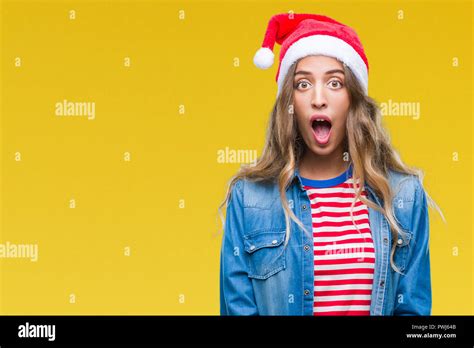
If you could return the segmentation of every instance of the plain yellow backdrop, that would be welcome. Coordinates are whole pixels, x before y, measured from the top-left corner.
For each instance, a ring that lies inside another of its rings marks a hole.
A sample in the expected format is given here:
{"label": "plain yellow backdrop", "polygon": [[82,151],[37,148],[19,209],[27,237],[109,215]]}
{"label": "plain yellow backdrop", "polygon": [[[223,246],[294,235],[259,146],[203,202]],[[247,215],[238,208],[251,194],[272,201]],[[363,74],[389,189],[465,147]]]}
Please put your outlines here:
{"label": "plain yellow backdrop", "polygon": [[[419,102],[421,117],[383,116],[393,143],[406,163],[424,169],[426,190],[442,209],[448,224],[430,210],[433,302],[433,314],[473,314],[472,173],[472,3],[455,1],[394,2],[360,1],[182,1],[1,1],[1,226],[0,243],[38,244],[39,252],[37,263],[23,258],[0,258],[0,314],[219,314],[219,256],[221,239],[217,208],[224,197],[226,184],[241,164],[217,162],[217,153],[224,148],[262,152],[266,124],[276,95],[276,64],[266,72],[253,66],[252,57],[261,44],[268,20],[274,14],[286,12],[325,14],[353,27],[360,37],[369,60],[369,94],[379,102]],[[55,105],[65,99],[74,102],[95,102],[95,118],[56,116]]]}

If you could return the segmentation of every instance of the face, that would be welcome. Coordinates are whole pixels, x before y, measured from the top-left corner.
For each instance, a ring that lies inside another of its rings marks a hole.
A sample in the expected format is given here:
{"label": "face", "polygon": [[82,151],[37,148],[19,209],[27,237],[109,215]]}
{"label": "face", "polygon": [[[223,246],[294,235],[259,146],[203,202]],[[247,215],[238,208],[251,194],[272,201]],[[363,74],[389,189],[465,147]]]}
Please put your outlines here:
{"label": "face", "polygon": [[346,127],[346,120],[350,105],[349,93],[345,84],[343,64],[334,58],[320,55],[316,56],[308,56],[300,60],[297,64],[294,79],[294,109],[297,119],[298,128],[309,150],[316,155],[325,156],[337,153],[342,156]]}

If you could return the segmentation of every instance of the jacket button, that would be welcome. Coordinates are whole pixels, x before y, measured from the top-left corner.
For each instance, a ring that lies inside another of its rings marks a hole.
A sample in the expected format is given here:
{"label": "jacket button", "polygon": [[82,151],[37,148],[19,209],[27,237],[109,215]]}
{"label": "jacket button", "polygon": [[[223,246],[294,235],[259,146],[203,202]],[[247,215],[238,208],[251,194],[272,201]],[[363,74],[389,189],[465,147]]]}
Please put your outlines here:
{"label": "jacket button", "polygon": [[309,245],[304,245],[304,249],[305,251],[309,251],[310,249]]}
{"label": "jacket button", "polygon": [[255,249],[255,245],[251,245],[250,248],[250,250],[254,250]]}
{"label": "jacket button", "polygon": [[272,240],[272,244],[277,244],[278,241],[276,240]]}
{"label": "jacket button", "polygon": [[397,241],[397,244],[400,245],[404,242],[403,241],[400,237]]}
{"label": "jacket button", "polygon": [[305,204],[303,204],[302,207],[303,210],[306,210],[307,209],[307,205]]}
{"label": "jacket button", "polygon": [[385,237],[383,240],[384,244],[388,244],[388,238]]}
{"label": "jacket button", "polygon": [[304,292],[305,295],[307,295],[311,292],[307,289],[305,289]]}
{"label": "jacket button", "polygon": [[380,281],[380,286],[383,287],[384,287],[385,282],[383,281],[384,280]]}

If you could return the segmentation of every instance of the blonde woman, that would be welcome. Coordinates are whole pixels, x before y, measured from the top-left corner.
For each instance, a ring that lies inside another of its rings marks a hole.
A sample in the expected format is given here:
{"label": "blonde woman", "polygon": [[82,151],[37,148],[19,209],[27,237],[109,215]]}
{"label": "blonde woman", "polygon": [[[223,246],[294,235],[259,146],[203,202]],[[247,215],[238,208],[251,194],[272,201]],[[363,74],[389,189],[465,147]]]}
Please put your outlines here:
{"label": "blonde woman", "polygon": [[269,122],[265,144],[261,157],[253,164],[244,166],[230,181],[225,200],[218,209],[227,204],[221,253],[220,292],[220,315],[431,315],[431,295],[428,202],[438,208],[423,189],[423,173],[404,164],[390,144],[389,138],[382,126],[380,111],[374,100],[368,96],[368,61],[358,37],[353,29],[328,17],[310,14],[280,14],[271,17],[263,44],[254,57],[254,63],[261,68],[269,68],[273,62],[273,49],[275,42],[281,44],[280,63],[277,75],[278,93]]}

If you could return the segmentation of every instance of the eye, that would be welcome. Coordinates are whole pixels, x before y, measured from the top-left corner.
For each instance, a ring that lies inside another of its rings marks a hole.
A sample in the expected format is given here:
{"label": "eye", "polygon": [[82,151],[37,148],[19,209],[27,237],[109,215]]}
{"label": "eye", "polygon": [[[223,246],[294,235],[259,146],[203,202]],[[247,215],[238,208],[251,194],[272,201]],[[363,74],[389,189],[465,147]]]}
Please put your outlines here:
{"label": "eye", "polygon": [[310,84],[308,81],[303,81],[305,80],[301,81],[300,81],[295,84],[295,88],[297,88],[297,89],[301,86],[303,86],[303,89],[307,89],[307,87],[311,85]]}
{"label": "eye", "polygon": [[[331,87],[336,88],[340,86],[341,87],[343,86],[342,82],[341,82],[338,80],[331,80],[329,83]],[[336,84],[336,85],[334,84],[335,82]]]}

